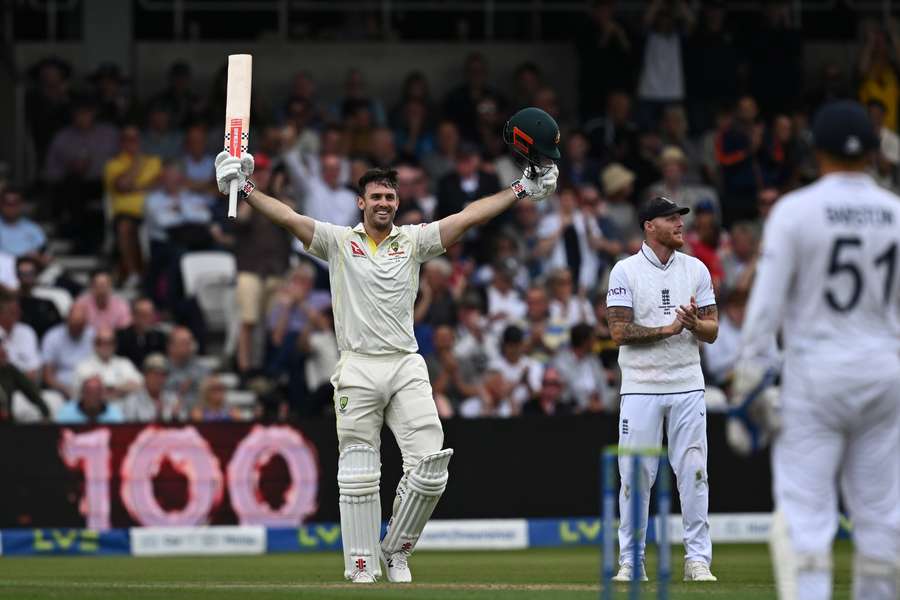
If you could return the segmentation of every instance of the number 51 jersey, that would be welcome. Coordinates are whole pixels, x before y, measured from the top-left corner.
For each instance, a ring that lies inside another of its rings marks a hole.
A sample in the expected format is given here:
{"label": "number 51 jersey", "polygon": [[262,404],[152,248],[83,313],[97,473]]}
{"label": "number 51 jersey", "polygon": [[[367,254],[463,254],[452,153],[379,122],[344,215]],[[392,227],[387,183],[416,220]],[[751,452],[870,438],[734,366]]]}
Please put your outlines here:
{"label": "number 51 jersey", "polygon": [[786,195],[777,203],[765,225],[762,250],[744,324],[744,358],[762,357],[771,337],[781,328],[785,366],[806,373],[808,379],[891,380],[900,376],[900,222],[900,198],[877,185],[868,174],[844,172],[828,174],[812,184]]}

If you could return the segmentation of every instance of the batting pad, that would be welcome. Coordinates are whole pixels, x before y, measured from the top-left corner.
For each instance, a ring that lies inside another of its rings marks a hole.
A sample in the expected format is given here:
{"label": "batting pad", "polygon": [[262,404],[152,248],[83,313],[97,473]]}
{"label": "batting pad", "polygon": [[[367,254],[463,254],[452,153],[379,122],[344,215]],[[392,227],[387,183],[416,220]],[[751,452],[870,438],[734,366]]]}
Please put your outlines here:
{"label": "batting pad", "polygon": [[378,555],[381,517],[381,510],[379,490],[380,472],[380,457],[378,451],[367,445],[353,445],[348,447],[340,454],[338,469],[339,503],[341,520],[341,528],[345,566],[344,576],[349,579],[354,571],[359,570],[366,571],[378,578],[382,573]]}
{"label": "batting pad", "polygon": [[425,456],[403,479],[398,487],[398,497],[399,501],[385,537],[381,545],[385,553],[389,555],[402,550],[409,552],[414,548],[424,527],[446,487],[448,479],[448,465],[453,453],[453,449],[446,449],[439,452]]}
{"label": "batting pad", "polygon": [[853,599],[878,600],[895,600],[900,597],[900,563],[889,562],[868,557],[855,553],[853,567],[853,591],[852,595]]}
{"label": "batting pad", "polygon": [[800,554],[795,552],[790,538],[787,521],[783,512],[776,510],[773,515],[769,544],[775,578],[776,588],[779,600],[800,600],[806,597],[818,597],[814,595],[810,596],[810,581],[804,582],[808,585],[804,588],[800,583],[800,577],[823,572],[827,576],[818,583],[830,583],[830,573],[832,569],[832,560],[830,554],[817,555],[813,554]]}

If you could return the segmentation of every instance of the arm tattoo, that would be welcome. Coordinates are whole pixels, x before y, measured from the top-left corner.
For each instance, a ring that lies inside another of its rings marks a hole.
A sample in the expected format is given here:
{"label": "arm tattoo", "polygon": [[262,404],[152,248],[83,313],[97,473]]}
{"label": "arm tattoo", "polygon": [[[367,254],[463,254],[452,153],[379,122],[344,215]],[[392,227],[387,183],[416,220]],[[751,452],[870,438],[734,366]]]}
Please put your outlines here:
{"label": "arm tattoo", "polygon": [[615,306],[608,308],[607,317],[612,337],[620,346],[627,345],[650,344],[664,339],[670,336],[663,327],[646,327],[638,325],[633,322],[633,308]]}
{"label": "arm tattoo", "polygon": [[698,318],[702,320],[712,320],[717,321],[718,317],[718,313],[717,306],[714,304],[710,305],[699,308],[698,313]]}

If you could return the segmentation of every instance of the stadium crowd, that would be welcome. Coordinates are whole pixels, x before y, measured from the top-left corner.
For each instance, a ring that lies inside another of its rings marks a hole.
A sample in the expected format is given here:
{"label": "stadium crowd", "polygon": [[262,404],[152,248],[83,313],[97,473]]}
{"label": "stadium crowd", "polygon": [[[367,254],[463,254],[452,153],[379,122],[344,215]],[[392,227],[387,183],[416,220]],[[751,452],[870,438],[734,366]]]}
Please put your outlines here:
{"label": "stadium crowd", "polygon": [[[415,333],[427,362],[439,412],[445,418],[617,411],[617,352],[605,319],[605,290],[609,267],[641,246],[637,207],[652,196],[663,195],[693,210],[686,218],[686,251],[702,259],[712,274],[720,309],[720,338],[703,352],[707,384],[727,388],[765,216],[783,193],[816,177],[808,122],[817,107],[834,98],[858,97],[881,129],[882,146],[870,169],[881,185],[897,191],[900,150],[898,127],[900,36],[895,25],[864,24],[856,72],[848,73],[832,62],[813,81],[803,75],[804,40],[785,2],[766,2],[755,21],[732,29],[724,2],[706,1],[695,14],[685,2],[652,1],[639,22],[625,22],[610,1],[595,2],[574,41],[579,64],[579,93],[563,102],[537,66],[526,62],[515,68],[513,90],[495,87],[488,56],[472,53],[461,67],[461,82],[442,98],[433,97],[428,73],[410,72],[398,83],[399,98],[381,98],[368,94],[364,72],[348,70],[342,96],[323,97],[307,71],[284,83],[281,98],[253,98],[253,140],[256,186],[316,219],[349,226],[359,222],[354,182],[371,166],[396,168],[401,202],[396,224],[430,222],[507,185],[522,173],[501,138],[502,125],[513,110],[535,105],[554,116],[562,128],[560,182],[556,197],[540,204],[526,200],[423,266],[415,314]],[[63,422],[301,418],[332,411],[329,377],[338,358],[326,270],[285,233],[243,204],[236,220],[228,220],[214,180],[213,157],[221,146],[225,69],[220,70],[208,95],[197,90],[189,61],[171,65],[165,87],[141,102],[130,94],[128,80],[113,63],[80,75],[60,58],[48,58],[33,66],[26,117],[41,171],[27,187],[4,186],[0,201],[0,420],[12,419],[12,395],[18,391],[42,416]],[[213,348],[203,311],[183,283],[182,257],[202,249],[229,252],[236,258],[236,348],[217,367],[202,356]],[[108,256],[108,265],[80,281],[56,265],[48,240],[64,241],[72,254]],[[255,410],[240,412],[227,402],[227,387],[254,389],[261,399]],[[64,402],[54,410],[45,402],[48,389]],[[39,292],[50,285],[70,302]]]}

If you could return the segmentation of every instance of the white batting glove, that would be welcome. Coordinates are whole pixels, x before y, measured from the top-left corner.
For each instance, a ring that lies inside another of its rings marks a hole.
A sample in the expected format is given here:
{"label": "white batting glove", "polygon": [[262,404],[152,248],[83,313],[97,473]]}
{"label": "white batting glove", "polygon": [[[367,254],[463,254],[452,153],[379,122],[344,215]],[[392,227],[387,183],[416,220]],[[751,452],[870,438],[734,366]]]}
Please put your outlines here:
{"label": "white batting glove", "polygon": [[240,158],[231,156],[228,151],[223,150],[216,156],[215,160],[216,178],[219,191],[226,196],[229,192],[231,181],[236,179],[238,183],[238,189],[242,188],[254,170],[254,157],[249,153],[243,153]]}
{"label": "white batting glove", "polygon": [[558,167],[554,164],[546,173],[535,179],[529,177],[531,167],[529,167],[523,172],[523,177],[512,183],[511,187],[519,199],[525,196],[529,196],[532,200],[537,201],[543,200],[552,194],[556,189],[559,172]]}

